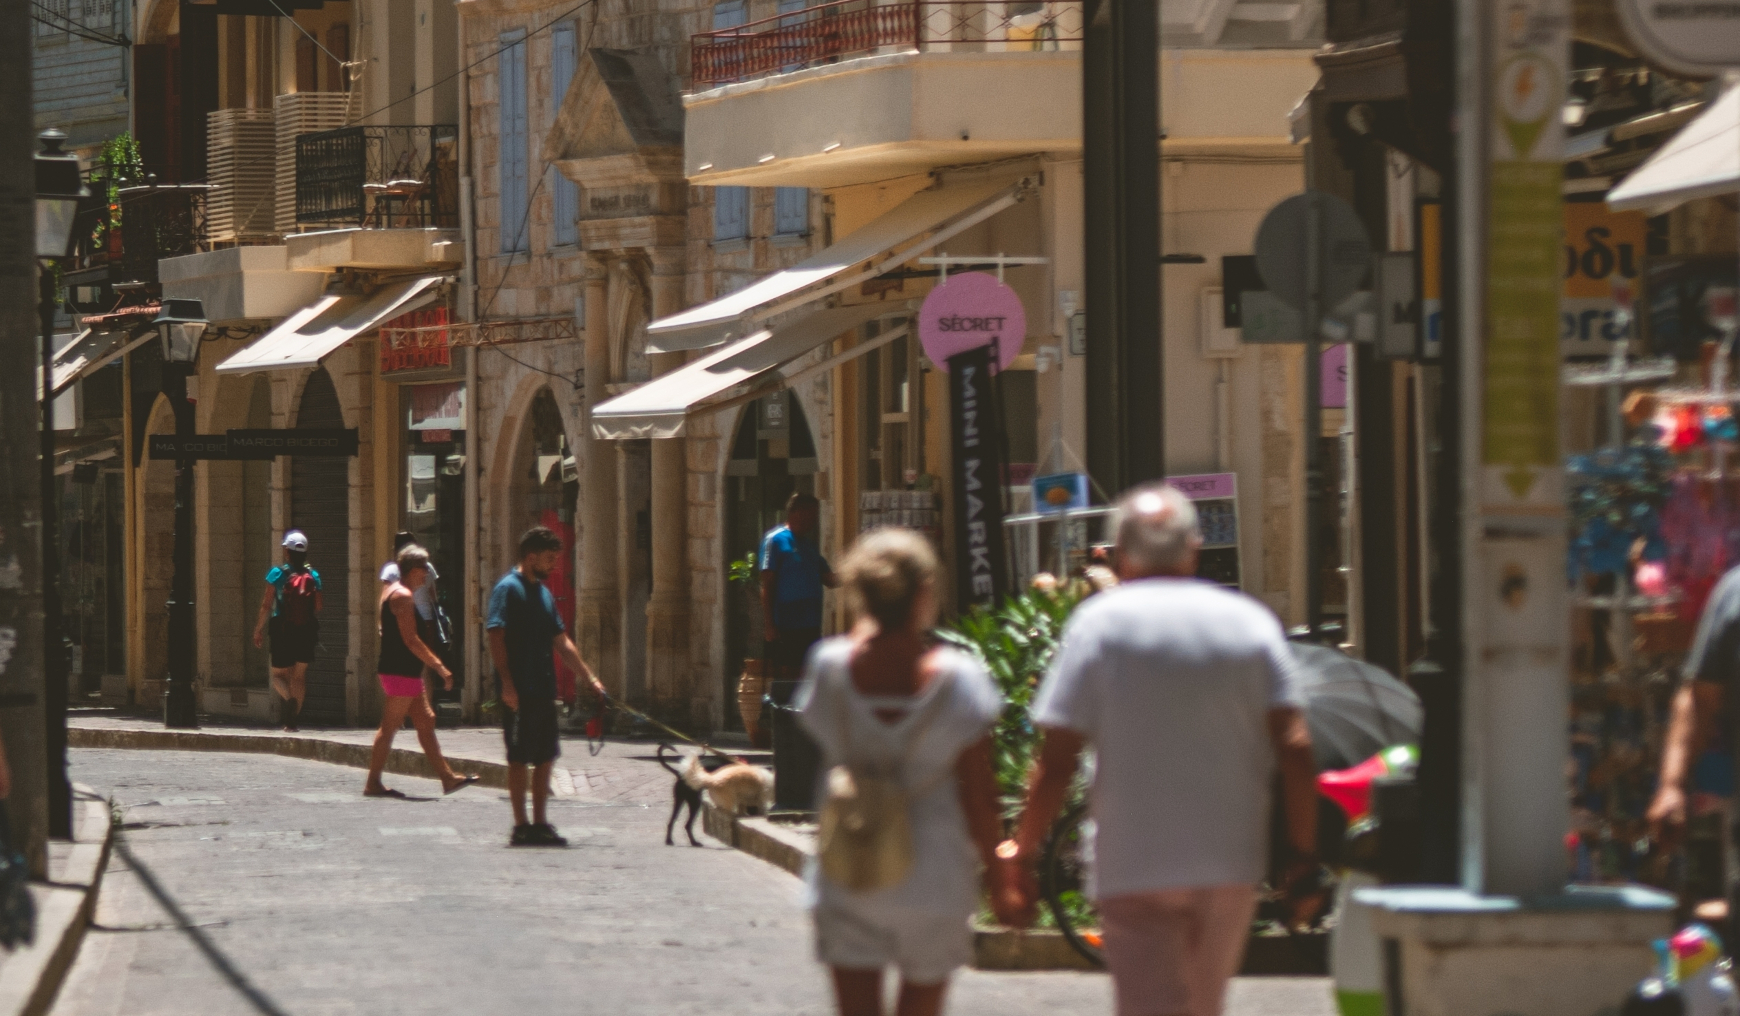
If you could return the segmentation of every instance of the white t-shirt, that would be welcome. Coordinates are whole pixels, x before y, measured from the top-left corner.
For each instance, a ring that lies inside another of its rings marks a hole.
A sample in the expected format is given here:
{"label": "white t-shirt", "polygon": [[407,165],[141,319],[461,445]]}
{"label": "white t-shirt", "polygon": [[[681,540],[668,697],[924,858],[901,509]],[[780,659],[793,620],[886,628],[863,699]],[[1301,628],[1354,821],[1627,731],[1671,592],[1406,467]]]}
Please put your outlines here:
{"label": "white t-shirt", "polygon": [[1068,623],[1057,658],[1037,694],[1032,711],[1034,722],[1082,733],[1097,753],[1090,805],[1097,828],[1094,849],[1095,898],[1179,887],[1256,883],[1264,871],[1274,758],[1266,717],[1271,708],[1302,705],[1295,662],[1277,619],[1258,601],[1204,580],[1161,578],[1130,582],[1085,601]]}
{"label": "white t-shirt", "polygon": [[[427,567],[428,574],[427,581],[413,593],[413,602],[420,618],[431,621],[435,615],[434,588],[439,575],[432,561]],[[388,561],[381,569],[380,580],[383,584],[400,581],[401,574],[396,561]]]}
{"label": "white t-shirt", "polygon": [[[857,771],[898,780],[908,793],[915,856],[912,871],[902,883],[876,892],[856,893],[830,882],[813,864],[808,878],[814,902],[829,909],[848,909],[875,925],[899,920],[901,914],[958,915],[963,923],[978,905],[979,862],[963,813],[955,767],[961,752],[986,735],[1002,711],[1002,696],[983,667],[960,651],[944,650],[942,664],[947,676],[938,675],[919,695],[909,698],[872,698],[856,690],[849,676],[852,640],[843,636],[822,641],[809,655],[804,681],[792,700],[801,724],[820,747],[824,762],[818,771],[816,802],[824,800],[827,769],[848,763]],[[905,707],[908,713],[892,725],[876,717],[876,708]]]}

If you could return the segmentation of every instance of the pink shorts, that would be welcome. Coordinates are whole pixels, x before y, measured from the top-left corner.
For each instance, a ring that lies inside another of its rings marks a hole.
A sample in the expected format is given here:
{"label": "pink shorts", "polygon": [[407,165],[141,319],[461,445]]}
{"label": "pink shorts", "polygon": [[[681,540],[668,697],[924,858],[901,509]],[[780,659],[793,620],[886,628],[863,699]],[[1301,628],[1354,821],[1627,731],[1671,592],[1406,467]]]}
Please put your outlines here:
{"label": "pink shorts", "polygon": [[1256,904],[1256,893],[1250,885],[1214,885],[1143,892],[1100,899],[1098,906],[1103,929],[1105,961],[1113,979],[1117,1016],[1220,1016],[1227,983],[1240,965]]}
{"label": "pink shorts", "polygon": [[424,695],[424,683],[421,676],[412,677],[386,674],[379,674],[378,678],[385,694],[389,697],[418,697]]}

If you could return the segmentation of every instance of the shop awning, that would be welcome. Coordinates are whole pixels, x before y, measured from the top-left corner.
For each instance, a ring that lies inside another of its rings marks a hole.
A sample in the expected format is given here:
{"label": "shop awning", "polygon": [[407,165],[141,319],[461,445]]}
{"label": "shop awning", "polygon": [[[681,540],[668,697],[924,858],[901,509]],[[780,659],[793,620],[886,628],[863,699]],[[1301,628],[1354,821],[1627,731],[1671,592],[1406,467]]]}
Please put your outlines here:
{"label": "shop awning", "polygon": [[446,277],[434,276],[387,284],[371,294],[330,293],[285,320],[254,343],[228,358],[215,369],[220,373],[244,373],[265,370],[312,368],[354,337],[379,325],[383,321],[421,306],[436,298],[435,287]]}
{"label": "shop awning", "polygon": [[756,333],[772,317],[856,285],[901,264],[1022,200],[1033,185],[1029,179],[1019,181],[946,187],[921,192],[816,255],[721,298],[651,323],[647,328],[649,352],[669,352],[705,348]]}
{"label": "shop awning", "polygon": [[[911,313],[905,304],[877,303],[820,310],[775,328],[760,331],[598,405],[592,412],[592,433],[601,440],[679,437],[690,414],[713,412],[768,393],[905,334],[904,328],[888,332],[833,358],[789,376],[777,370],[847,331],[880,316]],[[750,391],[713,403],[705,401],[746,383]]]}
{"label": "shop awning", "polygon": [[80,380],[144,343],[157,337],[155,330],[147,330],[139,336],[128,330],[112,331],[101,331],[86,329],[55,353],[52,369],[52,394],[57,397]]}
{"label": "shop awning", "polygon": [[1689,200],[1740,192],[1740,87],[1731,87],[1608,194],[1607,204],[1615,210],[1642,210],[1657,215]]}

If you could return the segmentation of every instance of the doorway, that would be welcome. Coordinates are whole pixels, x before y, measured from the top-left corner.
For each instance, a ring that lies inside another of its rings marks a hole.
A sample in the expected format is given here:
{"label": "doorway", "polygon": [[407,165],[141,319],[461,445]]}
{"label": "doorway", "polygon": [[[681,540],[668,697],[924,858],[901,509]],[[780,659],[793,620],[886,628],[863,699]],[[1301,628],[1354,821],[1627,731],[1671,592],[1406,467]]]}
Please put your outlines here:
{"label": "doorway", "polygon": [[[514,518],[503,535],[511,544],[507,557],[513,560],[521,534],[530,527],[540,525],[552,530],[562,540],[564,551],[545,583],[555,601],[559,615],[572,632],[576,624],[575,599],[575,512],[579,491],[577,465],[556,400],[547,387],[534,396],[517,448],[510,501]],[[563,701],[572,701],[576,695],[575,676],[561,659],[555,659],[558,695]]]}
{"label": "doorway", "polygon": [[[321,576],[324,605],[320,618],[319,645],[307,672],[306,698],[301,716],[310,723],[337,725],[346,723],[346,680],[351,621],[349,605],[350,557],[349,458],[292,456],[289,527],[301,530],[309,539],[309,562]],[[345,425],[336,390],[327,371],[321,367],[311,375],[302,394],[295,427],[299,429],[340,429]]]}

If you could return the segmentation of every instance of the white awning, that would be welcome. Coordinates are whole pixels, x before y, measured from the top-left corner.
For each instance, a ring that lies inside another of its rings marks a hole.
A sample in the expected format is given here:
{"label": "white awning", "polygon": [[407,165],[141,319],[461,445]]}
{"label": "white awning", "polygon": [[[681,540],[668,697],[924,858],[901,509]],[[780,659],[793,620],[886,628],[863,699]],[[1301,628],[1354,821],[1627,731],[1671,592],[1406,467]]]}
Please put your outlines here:
{"label": "white awning", "polygon": [[228,358],[215,369],[220,373],[245,373],[254,371],[313,367],[354,337],[379,325],[382,321],[426,304],[436,297],[435,288],[445,276],[435,276],[387,284],[371,294],[330,293],[285,320],[254,343]]}
{"label": "white awning", "polygon": [[705,348],[755,333],[772,317],[850,287],[893,268],[1022,200],[1033,183],[1026,179],[1013,183],[975,184],[922,191],[814,256],[726,296],[651,323],[647,330],[649,352],[669,352]]}
{"label": "white awning", "polygon": [[1689,200],[1740,192],[1740,87],[1731,87],[1610,192],[1606,203],[1615,210],[1642,210],[1657,215]]}
{"label": "white awning", "polygon": [[86,329],[64,345],[54,355],[52,379],[52,395],[58,396],[80,380],[145,342],[156,337],[156,330],[148,330],[142,335],[135,336],[130,330],[108,331],[96,331]]}
{"label": "white awning", "polygon": [[[847,357],[855,356],[904,333],[904,329],[884,334],[837,357],[788,376],[776,370],[853,328],[880,316],[912,313],[905,304],[884,302],[820,310],[770,330],[763,330],[600,404],[592,412],[592,432],[599,439],[669,438],[680,435],[691,413],[716,411],[768,393]],[[763,381],[738,397],[703,405],[704,401],[740,385]]]}

